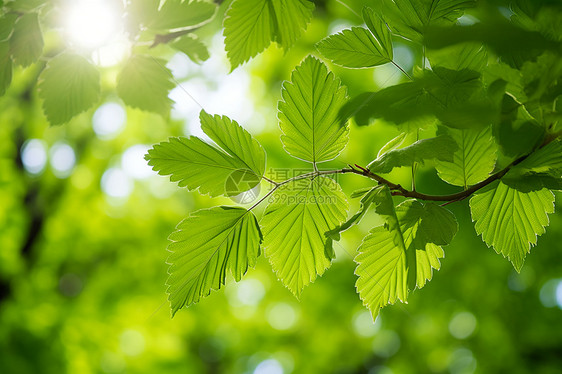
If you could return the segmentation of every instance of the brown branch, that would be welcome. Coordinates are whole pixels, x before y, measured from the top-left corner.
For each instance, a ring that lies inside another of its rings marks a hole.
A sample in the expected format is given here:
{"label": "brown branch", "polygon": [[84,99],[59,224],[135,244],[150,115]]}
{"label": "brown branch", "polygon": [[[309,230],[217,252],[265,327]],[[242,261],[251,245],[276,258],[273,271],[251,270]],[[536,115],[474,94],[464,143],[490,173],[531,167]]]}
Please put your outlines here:
{"label": "brown branch", "polygon": [[179,31],[167,33],[168,34],[159,34],[155,35],[154,40],[150,47],[150,48],[154,48],[160,44],[166,44],[180,37],[188,34],[193,32],[198,28],[191,28],[189,29],[184,29]]}
{"label": "brown branch", "polygon": [[513,167],[521,162],[529,156],[528,154],[517,159],[503,169],[493,174],[483,181],[474,185],[467,189],[457,193],[446,195],[431,195],[405,189],[401,185],[393,183],[365,168],[358,165],[352,166],[348,169],[342,169],[339,173],[353,173],[359,175],[361,175],[374,180],[389,187],[393,196],[400,196],[419,199],[429,201],[434,201],[453,202],[462,200],[495,181],[500,179]]}

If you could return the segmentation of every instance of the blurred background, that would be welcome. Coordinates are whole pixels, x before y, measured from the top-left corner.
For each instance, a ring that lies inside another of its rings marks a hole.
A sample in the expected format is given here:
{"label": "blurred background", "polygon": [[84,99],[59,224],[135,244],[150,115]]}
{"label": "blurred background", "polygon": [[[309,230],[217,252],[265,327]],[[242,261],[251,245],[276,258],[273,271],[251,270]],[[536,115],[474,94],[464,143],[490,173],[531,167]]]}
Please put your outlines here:
{"label": "blurred background", "polygon": [[[353,257],[364,234],[380,221],[372,216],[344,234],[336,249],[337,258],[331,268],[297,299],[277,280],[264,256],[239,284],[230,280],[225,288],[171,317],[165,293],[167,238],[177,223],[194,210],[234,202],[225,198],[210,198],[186,191],[150,170],[142,156],[150,146],[171,136],[202,135],[198,118],[199,111],[227,115],[241,123],[268,151],[268,168],[305,168],[309,166],[285,154],[279,140],[276,109],[283,80],[289,79],[291,70],[309,53],[316,54],[314,44],[327,35],[362,22],[356,14],[367,1],[326,1],[316,1],[314,18],[303,38],[287,54],[273,44],[267,51],[230,74],[220,27],[228,1],[222,4],[215,20],[197,32],[209,49],[211,58],[199,65],[164,45],[150,52],[165,59],[179,85],[169,94],[174,103],[169,119],[125,107],[115,93],[115,76],[126,50],[116,33],[106,47],[93,51],[91,56],[102,70],[103,99],[97,107],[61,126],[49,127],[36,92],[37,65],[14,69],[13,85],[0,100],[0,373],[233,373],[272,374],[303,373],[562,373],[562,263],[560,259],[562,214],[552,214],[550,227],[529,255],[520,274],[475,235],[466,201],[449,205],[459,220],[460,230],[431,282],[411,295],[409,303],[385,307],[375,322],[356,294]],[[365,165],[376,157],[379,148],[400,132],[393,126],[379,122],[369,127],[351,126],[350,143],[340,157],[322,167],[344,167],[347,163]],[[386,65],[374,69],[352,70],[329,66],[347,86],[350,96],[395,84],[404,78],[396,68]],[[456,191],[439,180],[433,169],[420,169],[417,189],[437,194]],[[415,55],[407,44],[396,43],[396,60],[406,71],[412,71]],[[369,185],[369,181],[348,175],[338,178],[346,193]],[[62,34],[50,23],[43,25],[47,45]],[[389,179],[408,186],[410,170],[396,170]],[[351,201],[352,213],[359,202]]]}

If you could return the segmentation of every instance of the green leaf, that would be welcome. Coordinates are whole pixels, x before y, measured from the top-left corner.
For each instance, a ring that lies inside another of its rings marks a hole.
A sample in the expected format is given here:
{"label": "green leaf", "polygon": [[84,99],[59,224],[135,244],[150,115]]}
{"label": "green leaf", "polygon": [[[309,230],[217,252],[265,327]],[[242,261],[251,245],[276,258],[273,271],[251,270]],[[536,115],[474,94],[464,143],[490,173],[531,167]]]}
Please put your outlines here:
{"label": "green leaf", "polygon": [[260,182],[265,169],[265,152],[259,143],[245,130],[236,123],[225,116],[212,116],[202,111],[200,115],[203,130],[221,149],[207,143],[196,137],[180,138],[171,138],[165,142],[156,145],[144,156],[150,166],[161,175],[169,175],[172,182],[179,181],[179,186],[193,190],[199,188],[200,194],[208,194],[213,197],[223,195],[233,196],[252,188]]}
{"label": "green leaf", "polygon": [[192,61],[196,63],[200,63],[207,60],[210,56],[208,50],[204,44],[198,39],[197,35],[193,34],[188,34],[176,40],[170,45],[175,49],[187,55]]}
{"label": "green leaf", "polygon": [[458,147],[452,137],[448,135],[441,135],[436,137],[420,140],[409,146],[401,149],[396,149],[388,152],[382,155],[368,165],[367,168],[375,173],[390,173],[396,167],[411,166],[416,162],[422,164],[428,160],[442,160],[452,162],[454,158],[454,154]]}
{"label": "green leaf", "polygon": [[261,221],[264,232],[264,241],[265,252],[274,270],[287,288],[298,297],[305,286],[316,279],[317,275],[322,275],[331,263],[331,257],[325,253],[326,232],[341,224],[345,219],[348,206],[345,196],[340,187],[334,180],[324,177],[317,177],[313,179],[302,179],[291,182],[276,191],[272,196]]}
{"label": "green leaf", "polygon": [[382,16],[389,24],[396,34],[407,39],[422,42],[425,31],[428,26],[446,25],[451,23],[461,16],[464,9],[474,6],[476,0],[375,0],[372,7],[382,12]]}
{"label": "green leaf", "polygon": [[75,116],[93,107],[99,101],[101,88],[100,85],[100,74],[96,67],[91,64],[83,57],[75,54],[64,53],[51,59],[39,77],[39,95],[43,100],[43,109],[50,123],[54,125],[65,123]]}
{"label": "green leaf", "polygon": [[285,49],[290,48],[294,42],[304,31],[312,16],[313,4],[308,0],[234,0],[227,12],[224,21],[225,48],[233,70],[240,65],[261,52],[275,40]]}
{"label": "green leaf", "polygon": [[522,192],[538,191],[544,188],[558,190],[562,190],[562,142],[558,139],[556,139],[534,152],[524,160],[509,170],[509,171],[502,179],[503,183]]}
{"label": "green leaf", "polygon": [[235,121],[230,120],[228,117],[216,115],[212,116],[202,110],[200,114],[201,126],[202,130],[206,134],[229,155],[244,165],[246,169],[251,170],[260,179],[263,175],[265,170],[266,158],[266,153],[262,146],[243,128]]}
{"label": "green leaf", "polygon": [[352,27],[354,28],[344,30],[340,33],[332,35],[324,39],[317,44],[317,48],[323,55],[334,63],[349,68],[364,68],[378,66],[389,62],[393,59],[385,55],[385,51],[381,51],[381,47],[373,36],[367,29],[359,27]]}
{"label": "green leaf", "polygon": [[[363,195],[358,212],[345,222],[325,233],[327,240],[325,246],[326,253],[331,259],[335,258],[335,252],[333,248],[333,241],[340,241],[340,233],[347,230],[354,225],[359,223],[366,214],[371,204],[377,201],[377,196],[382,186],[377,186],[367,190]],[[357,193],[352,193],[351,197],[357,196]]]}
{"label": "green leaf", "polygon": [[46,3],[47,0],[16,0],[14,1],[10,1],[5,4],[7,8],[17,11],[27,13],[36,9]]}
{"label": "green leaf", "polygon": [[276,29],[275,41],[286,50],[288,50],[304,32],[312,17],[312,13],[314,9],[314,5],[311,1],[305,0],[274,0],[272,2],[276,19]]}
{"label": "green leaf", "polygon": [[481,127],[490,122],[488,118],[489,104],[486,100],[485,93],[477,72],[465,69],[458,71],[436,66],[432,71],[426,70],[422,76],[413,81],[389,87],[376,92],[366,92],[355,97],[346,104],[339,117],[346,118],[354,116],[358,125],[369,125],[373,119],[381,118],[394,123],[399,124],[422,119],[436,117],[444,122],[447,126],[460,127]]}
{"label": "green leaf", "polygon": [[117,78],[117,85],[116,89],[119,96],[127,105],[147,111],[155,112],[165,116],[169,112],[172,100],[168,98],[169,91],[174,87],[174,83],[170,80],[171,76],[171,72],[165,66],[165,61],[146,55],[133,55],[128,60]]}
{"label": "green leaf", "polygon": [[363,13],[363,17],[369,28],[369,30],[359,27],[354,27],[344,30],[340,33],[328,37],[324,39],[317,44],[317,48],[323,55],[334,63],[345,67],[354,68],[363,68],[381,65],[392,61],[393,57],[393,53],[391,35],[385,23],[369,8],[364,8]]}
{"label": "green leaf", "polygon": [[501,120],[494,128],[494,135],[501,150],[505,155],[514,157],[527,154],[540,144],[544,138],[545,134],[545,128],[534,119],[528,112],[524,106],[514,100],[511,96],[506,94],[503,98]]}
{"label": "green leaf", "polygon": [[226,281],[227,272],[230,271],[236,281],[240,281],[241,277],[246,273],[249,267],[254,267],[259,254],[262,237],[257,220],[253,213],[242,208],[222,206],[194,212],[186,219],[180,222],[168,239],[173,242],[167,247],[171,253],[167,260],[169,277],[166,283],[173,316],[179,309],[197,302],[203,297],[208,296],[212,290],[218,290]]}
{"label": "green leaf", "polygon": [[428,58],[432,67],[438,66],[454,70],[461,70],[466,69],[479,72],[483,71],[487,64],[488,57],[485,49],[481,44],[475,43],[464,43],[437,50],[428,50]]}
{"label": "green leaf", "polygon": [[416,286],[421,289],[432,276],[432,269],[440,269],[439,259],[445,255],[440,245],[449,245],[459,228],[453,215],[446,209],[431,203],[423,204],[415,200],[407,200],[394,209],[389,188],[384,185],[373,196],[376,212],[386,220],[385,225],[372,229],[359,248],[355,261],[358,265],[355,272],[358,277],[356,287],[364,304],[371,310],[374,320],[380,308],[388,304],[392,304],[399,300],[406,302],[409,290],[413,290]]}
{"label": "green leaf", "polygon": [[12,77],[12,61],[10,55],[10,46],[8,42],[0,42],[0,96],[4,95],[11,83]]}
{"label": "green leaf", "polygon": [[426,28],[424,35],[424,43],[428,49],[440,48],[466,42],[475,42],[484,44],[505,62],[518,68],[522,62],[535,59],[537,55],[546,50],[559,51],[559,43],[549,40],[538,32],[525,30],[508,21],[500,12],[489,12],[476,23],[472,25],[457,25],[445,27],[441,25],[432,25]]}
{"label": "green leaf", "polygon": [[240,65],[264,50],[271,42],[275,27],[275,19],[273,7],[269,1],[263,0],[234,0],[227,11],[224,21],[224,26],[225,48],[233,71],[239,65]]}
{"label": "green leaf", "polygon": [[11,53],[13,61],[18,65],[25,67],[28,66],[38,60],[42,53],[44,44],[42,35],[38,20],[38,15],[35,13],[28,13],[19,17],[14,26],[13,32],[10,39],[11,45]]}
{"label": "green leaf", "polygon": [[388,304],[393,304],[398,300],[406,303],[408,294],[406,262],[406,254],[404,249],[395,244],[395,234],[380,226],[371,230],[358,249],[358,254],[354,260],[357,264],[355,273],[358,277],[355,285],[363,304],[369,308],[374,321],[381,308]]}
{"label": "green leaf", "polygon": [[552,192],[546,189],[525,193],[509,187],[500,181],[484,191],[473,196],[470,201],[471,212],[477,234],[482,236],[483,241],[489,246],[493,246],[494,250],[510,260],[517,271],[521,270],[526,254],[530,252],[530,247],[536,244],[538,235],[543,234],[549,223],[548,214],[554,212],[554,196]]}
{"label": "green leaf", "polygon": [[291,81],[283,83],[282,98],[278,105],[280,126],[283,133],[281,140],[286,151],[293,156],[308,162],[317,163],[327,161],[337,157],[348,142],[348,129],[345,121],[339,118],[338,114],[346,99],[346,89],[341,84],[340,80],[331,73],[322,62],[313,57],[309,56],[292,72]]}
{"label": "green leaf", "polygon": [[218,7],[211,2],[200,0],[166,0],[157,13],[147,25],[150,28],[156,30],[162,30],[181,29],[197,27],[209,22],[213,17]]}
{"label": "green leaf", "polygon": [[497,148],[493,140],[491,129],[489,126],[481,130],[475,129],[453,129],[449,128],[441,130],[446,134],[452,137],[458,146],[458,149],[454,152],[452,162],[443,161],[437,160],[436,167],[439,177],[446,182],[456,186],[467,187],[478,183],[487,178],[494,169],[497,157]]}
{"label": "green leaf", "polygon": [[408,132],[403,132],[400,134],[392,139],[383,146],[379,151],[377,155],[377,158],[379,158],[384,154],[388,152],[396,149],[400,147],[408,137]]}
{"label": "green leaf", "polygon": [[8,13],[1,16],[0,17],[0,42],[6,41],[11,35],[14,29],[14,27],[15,23],[18,18],[17,14],[13,13]]}

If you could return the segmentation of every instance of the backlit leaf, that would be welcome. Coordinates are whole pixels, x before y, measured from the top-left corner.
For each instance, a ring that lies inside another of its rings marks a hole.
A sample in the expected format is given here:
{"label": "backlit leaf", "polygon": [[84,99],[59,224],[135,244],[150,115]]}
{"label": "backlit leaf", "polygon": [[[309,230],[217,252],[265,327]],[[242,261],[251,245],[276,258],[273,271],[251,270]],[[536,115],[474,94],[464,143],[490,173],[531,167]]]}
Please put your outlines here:
{"label": "backlit leaf", "polygon": [[276,32],[275,41],[287,51],[305,31],[308,23],[310,22],[314,5],[311,1],[305,0],[274,0],[272,2],[276,19]]}
{"label": "backlit leaf", "polygon": [[526,256],[530,251],[530,247],[536,244],[538,235],[543,234],[549,223],[548,213],[554,213],[554,196],[552,192],[546,189],[524,193],[509,187],[503,183],[499,182],[472,197],[470,201],[471,212],[477,234],[482,236],[483,241],[489,246],[493,246],[494,250],[510,260],[517,271],[521,270]]}
{"label": "backlit leaf", "polygon": [[11,53],[13,61],[18,65],[25,67],[33,63],[38,60],[42,53],[44,44],[41,30],[39,25],[38,16],[36,13],[29,13],[23,15],[18,18],[14,26],[13,32],[10,39],[11,47]]}
{"label": "backlit leaf", "polygon": [[54,125],[65,123],[78,114],[91,108],[99,101],[100,95],[100,74],[98,70],[83,57],[75,54],[64,53],[51,59],[39,77],[39,95],[43,100],[43,109],[50,123]]}
{"label": "backlit leaf", "polygon": [[142,110],[154,112],[164,115],[168,114],[172,101],[168,97],[169,92],[176,85],[170,80],[171,72],[165,66],[165,61],[146,55],[132,55],[124,66],[117,79],[117,92],[120,98],[128,105]]}
{"label": "backlit leaf", "polygon": [[283,83],[282,99],[279,103],[279,115],[280,126],[283,133],[281,137],[285,150],[294,157],[314,163],[324,162],[333,159],[343,150],[348,140],[348,129],[345,121],[340,119],[338,114],[346,99],[346,88],[340,84],[340,80],[331,73],[322,62],[313,57],[309,56],[292,72],[291,81]]}
{"label": "backlit leaf", "polygon": [[145,158],[155,171],[162,175],[170,175],[170,181],[179,181],[179,186],[193,190],[198,188],[200,193],[212,196],[226,195],[233,196],[250,189],[259,183],[265,169],[265,152],[259,143],[245,130],[236,123],[225,116],[212,116],[202,111],[200,115],[203,130],[220,148],[209,144],[194,136],[185,138],[171,138],[167,141],[156,145],[148,152]]}
{"label": "backlit leaf", "polygon": [[257,220],[253,213],[242,208],[221,206],[194,212],[186,219],[180,222],[168,239],[173,242],[167,247],[171,253],[167,260],[169,265],[167,285],[168,298],[171,305],[172,316],[181,308],[197,302],[203,297],[208,296],[212,290],[218,290],[226,281],[227,272],[231,272],[237,282],[246,273],[249,267],[254,267],[260,252],[262,237]]}
{"label": "backlit leaf", "polygon": [[0,96],[4,95],[8,87],[10,86],[12,78],[12,61],[10,55],[10,46],[8,42],[0,42]]}
{"label": "backlit leaf", "polygon": [[416,287],[421,288],[432,278],[433,269],[440,269],[439,259],[445,255],[440,245],[446,245],[450,243],[458,229],[454,216],[448,210],[431,203],[423,204],[414,200],[408,200],[394,208],[388,187],[382,187],[374,197],[377,212],[385,219],[386,224],[372,229],[359,248],[355,261],[358,265],[355,272],[358,277],[356,287],[364,304],[370,309],[374,320],[381,308],[398,300],[406,302],[409,291]]}
{"label": "backlit leaf", "polygon": [[369,8],[365,8],[363,12],[363,16],[369,28],[355,27],[327,37],[317,44],[317,47],[322,54],[336,64],[351,68],[360,68],[371,67],[384,64],[392,61],[393,57],[393,53],[391,35],[385,23]]}
{"label": "backlit leaf", "polygon": [[497,148],[494,143],[490,126],[481,130],[475,129],[444,129],[443,132],[453,138],[458,146],[458,148],[454,153],[452,162],[438,160],[436,164],[436,168],[441,179],[453,185],[464,187],[470,186],[482,181],[487,178],[494,169],[497,156]]}
{"label": "backlit leaf", "polygon": [[289,183],[275,192],[272,196],[260,223],[264,231],[264,242],[265,252],[275,272],[289,290],[298,297],[304,286],[312,282],[331,265],[331,257],[325,253],[326,232],[341,224],[346,218],[346,213],[348,206],[345,196],[340,187],[334,180],[324,177],[317,177],[311,180],[307,179],[299,180]]}
{"label": "backlit leaf", "polygon": [[195,34],[189,34],[177,39],[170,45],[175,49],[187,55],[193,62],[198,63],[205,61],[209,58],[209,53],[207,48],[198,38]]}
{"label": "backlit leaf", "polygon": [[423,164],[426,160],[438,160],[453,161],[455,152],[458,147],[453,138],[447,135],[441,135],[436,137],[420,140],[411,145],[404,148],[392,150],[382,155],[368,165],[367,168],[376,173],[390,173],[396,167],[412,166],[414,162]]}
{"label": "backlit leaf", "polygon": [[217,6],[211,2],[200,0],[166,0],[157,13],[147,25],[150,29],[161,30],[180,29],[200,26],[210,21],[216,12]]}
{"label": "backlit leaf", "polygon": [[537,191],[546,188],[554,190],[562,190],[562,142],[558,139],[556,139],[534,152],[524,160],[509,170],[509,172],[502,178],[502,182],[511,187],[523,192]]}
{"label": "backlit leaf", "polygon": [[224,21],[225,48],[233,71],[238,66],[247,61],[268,47],[272,41],[275,41],[286,50],[292,46],[296,40],[304,31],[311,18],[314,6],[312,2],[305,0],[234,0],[227,12]]}

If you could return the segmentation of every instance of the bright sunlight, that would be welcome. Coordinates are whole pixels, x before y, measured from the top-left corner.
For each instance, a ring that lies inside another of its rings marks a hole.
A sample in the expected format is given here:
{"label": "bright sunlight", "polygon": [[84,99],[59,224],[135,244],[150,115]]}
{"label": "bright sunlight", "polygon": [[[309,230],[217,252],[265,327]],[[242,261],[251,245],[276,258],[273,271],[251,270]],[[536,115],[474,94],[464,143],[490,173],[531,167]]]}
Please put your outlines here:
{"label": "bright sunlight", "polygon": [[64,14],[63,26],[67,40],[75,48],[92,52],[92,57],[97,64],[103,66],[110,66],[119,62],[126,54],[128,47],[128,43],[123,33],[122,14],[118,1],[104,0],[75,0],[68,1]]}

